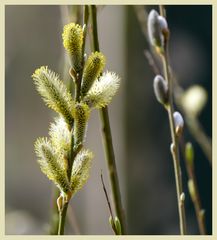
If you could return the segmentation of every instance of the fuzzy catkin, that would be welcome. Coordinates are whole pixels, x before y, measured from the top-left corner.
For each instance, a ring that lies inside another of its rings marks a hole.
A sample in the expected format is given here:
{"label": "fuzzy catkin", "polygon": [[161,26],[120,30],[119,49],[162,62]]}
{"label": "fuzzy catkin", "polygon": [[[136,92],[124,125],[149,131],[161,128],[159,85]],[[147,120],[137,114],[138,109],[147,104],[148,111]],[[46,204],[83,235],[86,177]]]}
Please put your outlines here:
{"label": "fuzzy catkin", "polygon": [[101,77],[100,77],[98,81],[95,81],[90,89],[87,93],[83,100],[84,102],[88,104],[89,107],[97,108],[101,108],[106,106],[109,104],[119,88],[120,84],[120,79],[118,75],[116,73],[106,71],[108,72],[103,73]]}
{"label": "fuzzy catkin", "polygon": [[87,125],[87,122],[90,114],[90,110],[88,106],[84,103],[77,103],[75,107],[74,115],[75,119],[74,124],[74,136],[75,146],[77,146],[83,143],[85,137]]}
{"label": "fuzzy catkin", "polygon": [[95,80],[99,77],[105,66],[105,56],[100,52],[93,52],[88,58],[85,64],[85,65],[82,78],[81,92],[82,96],[85,96],[93,84]]}
{"label": "fuzzy catkin", "polygon": [[93,157],[93,153],[88,150],[86,150],[82,149],[77,155],[75,158],[73,165],[71,179],[71,185],[72,193],[74,194],[80,189],[81,189],[86,182],[89,176],[89,172],[91,164]]}
{"label": "fuzzy catkin", "polygon": [[42,97],[48,107],[49,107],[63,116],[69,127],[72,126],[73,121],[72,110],[73,112],[74,102],[72,98],[71,95],[62,81],[60,80],[58,75],[52,71],[47,68],[49,67],[41,66],[43,67],[38,68],[32,76],[34,82],[36,86],[37,90]]}
{"label": "fuzzy catkin", "polygon": [[68,53],[70,54],[72,62],[73,68],[74,68],[76,72],[79,72],[81,70],[82,66],[82,58],[83,58],[82,54],[83,38],[84,38],[83,33],[82,27],[79,25],[74,23],[70,23],[66,25],[65,24],[64,29],[62,35],[63,40],[63,44]]}
{"label": "fuzzy catkin", "polygon": [[55,122],[50,124],[49,133],[50,139],[52,144],[55,148],[57,152],[66,156],[70,153],[71,143],[71,133],[66,123],[62,117],[57,117],[59,118],[55,118]]}
{"label": "fuzzy catkin", "polygon": [[60,159],[61,155],[57,154],[55,150],[51,144],[50,141],[45,138],[38,138],[35,144],[35,150],[38,157],[38,162],[43,173],[51,180],[55,183],[60,190],[64,193],[71,191],[70,185],[66,174],[66,170],[63,168],[63,164],[59,164],[61,163]]}

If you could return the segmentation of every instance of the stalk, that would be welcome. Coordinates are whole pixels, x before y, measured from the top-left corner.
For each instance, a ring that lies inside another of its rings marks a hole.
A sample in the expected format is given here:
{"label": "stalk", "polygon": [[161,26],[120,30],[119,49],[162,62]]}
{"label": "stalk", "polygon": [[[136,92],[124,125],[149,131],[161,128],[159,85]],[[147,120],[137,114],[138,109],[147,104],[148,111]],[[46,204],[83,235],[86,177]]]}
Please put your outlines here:
{"label": "stalk", "polygon": [[[115,156],[113,146],[112,137],[109,118],[108,107],[105,107],[99,110],[102,126],[102,132],[105,152],[108,168],[111,186],[116,215],[117,215],[120,221],[122,229],[123,234],[126,234],[125,225],[124,213],[121,198],[119,183],[116,165],[115,160]],[[97,10],[95,5],[90,5],[89,8],[92,28],[92,32],[91,47],[92,51],[100,51],[99,46],[98,36],[97,23]]]}
{"label": "stalk", "polygon": [[[169,120],[170,129],[172,142],[171,147],[171,152],[173,160],[174,169],[175,175],[176,188],[177,194],[177,198],[179,215],[180,231],[181,235],[186,235],[187,231],[186,230],[186,221],[185,210],[183,193],[182,182],[182,177],[180,163],[179,155],[178,138],[176,135],[175,130],[175,126],[173,114],[174,113],[173,100],[173,89],[172,82],[170,76],[169,70],[168,53],[168,42],[166,38],[165,42],[165,46],[164,53],[161,55],[163,64],[164,77],[168,84],[169,98],[169,103],[167,109],[168,116]],[[161,12],[164,13],[164,9],[161,5]]]}
{"label": "stalk", "polygon": [[64,230],[66,217],[68,205],[68,202],[64,203],[64,205],[62,211],[59,212],[59,224],[58,231],[58,235],[64,235]]}
{"label": "stalk", "polygon": [[59,189],[56,188],[56,186],[53,186],[52,189],[53,194],[52,195],[52,207],[50,225],[50,229],[49,231],[50,235],[57,235],[58,233],[58,226],[59,222],[57,203],[56,205],[56,200],[59,196],[60,192]]}

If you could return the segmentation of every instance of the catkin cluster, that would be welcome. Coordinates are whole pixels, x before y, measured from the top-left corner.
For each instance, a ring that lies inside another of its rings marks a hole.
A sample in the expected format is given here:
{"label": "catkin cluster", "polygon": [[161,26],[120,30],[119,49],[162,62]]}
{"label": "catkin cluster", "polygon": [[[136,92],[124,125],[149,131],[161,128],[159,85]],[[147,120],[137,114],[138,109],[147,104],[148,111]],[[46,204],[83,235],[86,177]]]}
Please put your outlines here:
{"label": "catkin cluster", "polygon": [[63,196],[68,201],[87,181],[93,153],[83,147],[86,133],[87,125],[91,110],[104,107],[108,105],[119,88],[120,80],[118,76],[112,72],[103,72],[105,65],[105,56],[100,52],[92,52],[85,62],[84,55],[84,45],[85,41],[84,36],[83,29],[79,24],[71,23],[64,26],[62,37],[63,41],[63,45],[69,55],[71,62],[71,66],[70,73],[73,73],[73,84],[76,84],[75,89],[79,89],[78,95],[78,97],[73,97],[69,90],[59,76],[47,67],[43,66],[37,69],[32,76],[34,82],[37,90],[48,107],[58,113],[58,116],[50,126],[49,133],[49,138],[38,138],[35,144],[35,149],[39,164],[42,171],[60,189],[61,195],[58,199],[59,206]]}

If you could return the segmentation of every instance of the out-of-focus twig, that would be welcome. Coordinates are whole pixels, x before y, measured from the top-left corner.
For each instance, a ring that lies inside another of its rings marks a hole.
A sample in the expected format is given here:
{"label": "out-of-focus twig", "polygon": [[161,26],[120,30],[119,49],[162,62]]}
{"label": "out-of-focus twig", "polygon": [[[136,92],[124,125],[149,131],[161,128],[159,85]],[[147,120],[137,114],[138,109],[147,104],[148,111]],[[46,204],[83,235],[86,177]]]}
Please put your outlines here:
{"label": "out-of-focus twig", "polygon": [[192,144],[189,141],[187,144],[183,144],[184,149],[182,149],[184,154],[185,162],[187,170],[188,178],[188,187],[190,195],[191,198],[193,203],[197,219],[199,230],[199,231],[201,235],[205,235],[206,234],[205,217],[205,211],[202,207],[196,178],[194,164],[194,152]]}
{"label": "out-of-focus twig", "polygon": [[134,9],[138,20],[142,31],[146,39],[148,39],[147,28],[147,22],[148,14],[144,6],[138,5],[133,6]]}
{"label": "out-of-focus twig", "polygon": [[155,62],[151,52],[147,49],[145,51],[144,49],[144,54],[147,59],[147,60],[155,75],[161,74],[160,73],[160,71],[156,63]]}
{"label": "out-of-focus twig", "polygon": [[212,145],[211,140],[206,134],[202,126],[197,117],[193,116],[190,116],[185,110],[182,105],[181,99],[182,95],[180,94],[184,94],[184,92],[178,84],[175,87],[175,92],[177,93],[175,96],[176,103],[183,113],[185,117],[185,120],[186,124],[188,127],[191,134],[200,146],[207,158],[211,165],[212,165]]}

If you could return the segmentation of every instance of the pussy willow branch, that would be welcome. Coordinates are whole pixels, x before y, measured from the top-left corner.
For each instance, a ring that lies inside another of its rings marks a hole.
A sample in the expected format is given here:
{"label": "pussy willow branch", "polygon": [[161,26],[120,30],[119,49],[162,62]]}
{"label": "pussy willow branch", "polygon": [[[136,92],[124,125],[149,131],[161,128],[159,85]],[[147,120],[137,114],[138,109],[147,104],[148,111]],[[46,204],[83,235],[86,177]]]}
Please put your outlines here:
{"label": "pussy willow branch", "polygon": [[[182,98],[178,95],[182,95],[184,91],[178,84],[177,80],[173,73],[171,68],[169,66],[169,71],[172,76],[173,82],[174,80],[174,91],[175,99],[176,103],[181,110],[184,114],[185,118],[185,121],[191,133],[194,137],[199,142],[202,149],[207,156],[208,160],[212,159],[211,152],[211,143],[209,138],[207,137],[198,120],[196,117],[192,118],[190,118],[190,120],[188,115],[184,110],[179,99]],[[189,168],[187,160],[185,163],[187,170],[189,179],[192,179],[195,189],[195,198],[193,202],[197,218],[200,234],[206,235],[205,219],[205,214],[201,214],[202,210],[200,198],[198,190],[194,168]],[[154,58],[152,54],[149,50],[145,50],[144,53],[147,59],[150,66],[155,74],[156,75],[160,74],[160,70],[159,70]],[[146,30],[147,30],[144,26],[146,23],[145,18],[146,20],[147,14],[148,13],[143,14],[144,9],[142,7],[138,6],[134,8],[137,12],[137,16],[139,20],[142,25],[144,35],[147,37]],[[184,149],[183,151],[183,156],[184,154]]]}
{"label": "pussy willow branch", "polygon": [[[187,161],[184,161],[187,169],[189,181],[191,179],[193,182],[195,190],[195,198],[194,200],[192,199],[194,206],[197,218],[199,229],[201,235],[205,235],[206,233],[205,215],[201,213],[203,209],[202,209],[199,192],[198,190],[195,172],[194,168],[190,167]],[[203,149],[204,147],[203,151],[212,159],[211,153],[212,153],[211,147],[211,143],[209,139],[204,132],[197,118],[190,118],[189,120],[189,116],[185,113],[185,122],[187,122],[187,126],[189,123],[192,127],[188,129],[194,132],[190,133],[195,136],[195,138],[202,144],[200,144]],[[160,74],[160,72],[157,67],[151,54],[149,51],[145,51],[145,55],[147,59],[155,74]],[[184,90],[182,90],[178,83],[175,83],[174,92],[176,92],[177,93],[173,95],[178,95],[177,92],[181,92],[178,94],[183,94]],[[179,99],[181,97],[177,97],[176,102],[176,103],[183,113],[184,111]],[[177,80],[174,78],[173,76],[173,80]],[[184,154],[184,148],[183,150],[183,156]],[[170,68],[170,72],[171,74],[171,70]],[[184,147],[184,143],[183,141],[183,145]]]}
{"label": "pussy willow branch", "polygon": [[[68,179],[72,178],[71,177],[72,168],[74,159],[82,147],[82,145],[76,146],[75,148],[74,143],[73,132],[70,133],[72,134],[71,141],[71,151],[68,162],[68,172],[67,170]],[[62,211],[59,212],[59,222],[58,235],[63,235],[64,233],[65,222],[67,211],[68,205],[69,203],[64,201],[63,207]],[[75,101],[79,101],[80,97],[81,79],[83,70],[84,60],[82,62],[82,70],[79,72],[77,81],[75,83],[76,86],[75,91]],[[83,13],[84,19],[84,25],[86,25],[87,27],[88,21],[88,15],[89,17],[88,7],[86,6],[84,6],[84,15]],[[86,30],[84,33],[84,37],[82,51],[84,53],[85,44],[86,36]]]}
{"label": "pussy willow branch", "polygon": [[[171,136],[172,140],[171,151],[173,159],[173,162],[175,174],[176,188],[177,194],[177,198],[179,214],[180,230],[181,235],[186,235],[186,223],[185,210],[184,201],[185,200],[181,199],[181,194],[183,193],[182,184],[182,180],[180,163],[179,154],[179,147],[178,138],[175,132],[175,126],[173,114],[174,113],[173,100],[173,93],[172,80],[170,77],[169,69],[168,54],[168,41],[166,38],[165,43],[164,53],[162,55],[163,67],[165,79],[166,80],[168,84],[169,98],[169,103],[167,109],[170,127]],[[165,11],[163,6],[161,6],[161,13],[162,11],[164,18],[165,16]]]}
{"label": "pussy willow branch", "polygon": [[[99,110],[102,124],[102,133],[104,141],[104,145],[106,156],[110,178],[110,182],[112,187],[112,191],[115,208],[115,211],[120,221],[122,229],[123,234],[127,233],[126,232],[125,227],[125,221],[123,209],[121,199],[120,189],[119,184],[117,170],[115,160],[114,150],[113,148],[112,137],[109,118],[108,109],[109,108],[105,107]],[[97,10],[95,5],[91,5],[90,7],[89,5],[90,14],[92,29],[92,51],[99,51],[98,33],[97,28]]]}
{"label": "pussy willow branch", "polygon": [[[184,93],[184,89],[179,85],[176,77],[170,66],[169,67],[170,77],[172,78],[174,85],[173,83],[175,101],[179,109],[181,110],[185,117],[185,122],[189,129],[192,135],[199,144],[206,156],[208,160],[212,163],[212,156],[211,141],[202,128],[199,121],[197,117],[191,118],[189,114],[185,112],[183,108],[180,100],[183,93]],[[206,234],[205,219],[205,215],[201,213],[202,211],[200,198],[198,190],[194,168],[190,168],[186,160],[186,166],[188,174],[188,178],[192,180],[194,184],[195,188],[195,198],[193,202],[197,218],[200,234]],[[135,11],[143,33],[147,40],[148,37],[147,34],[147,19],[148,15],[144,7],[138,6],[134,6]],[[150,52],[149,50],[145,50],[144,53],[147,59],[150,66],[155,74],[156,75],[160,74],[160,70],[158,68],[156,61],[154,57],[154,52]],[[161,6],[161,13],[165,13],[164,12]],[[184,156],[184,149],[183,154]]]}
{"label": "pussy willow branch", "polygon": [[[169,67],[170,74],[173,80],[174,86],[174,99],[179,109],[181,109],[185,119],[185,122],[191,134],[200,146],[207,158],[210,163],[211,165],[212,163],[212,145],[211,140],[206,134],[199,121],[197,117],[191,118],[188,113],[184,111],[180,100],[184,90],[179,84],[170,66]],[[134,6],[134,9],[143,33],[146,39],[148,39],[147,32],[147,16],[148,16],[147,12],[143,6]],[[151,66],[155,72],[157,68],[156,64],[152,64],[153,62],[154,61],[150,62],[150,59],[148,59],[149,63],[151,63]],[[148,54],[148,58],[153,57],[150,52],[150,54]],[[161,4],[161,8],[163,7]],[[162,9],[161,12],[163,13]],[[153,55],[155,56],[154,52]]]}

